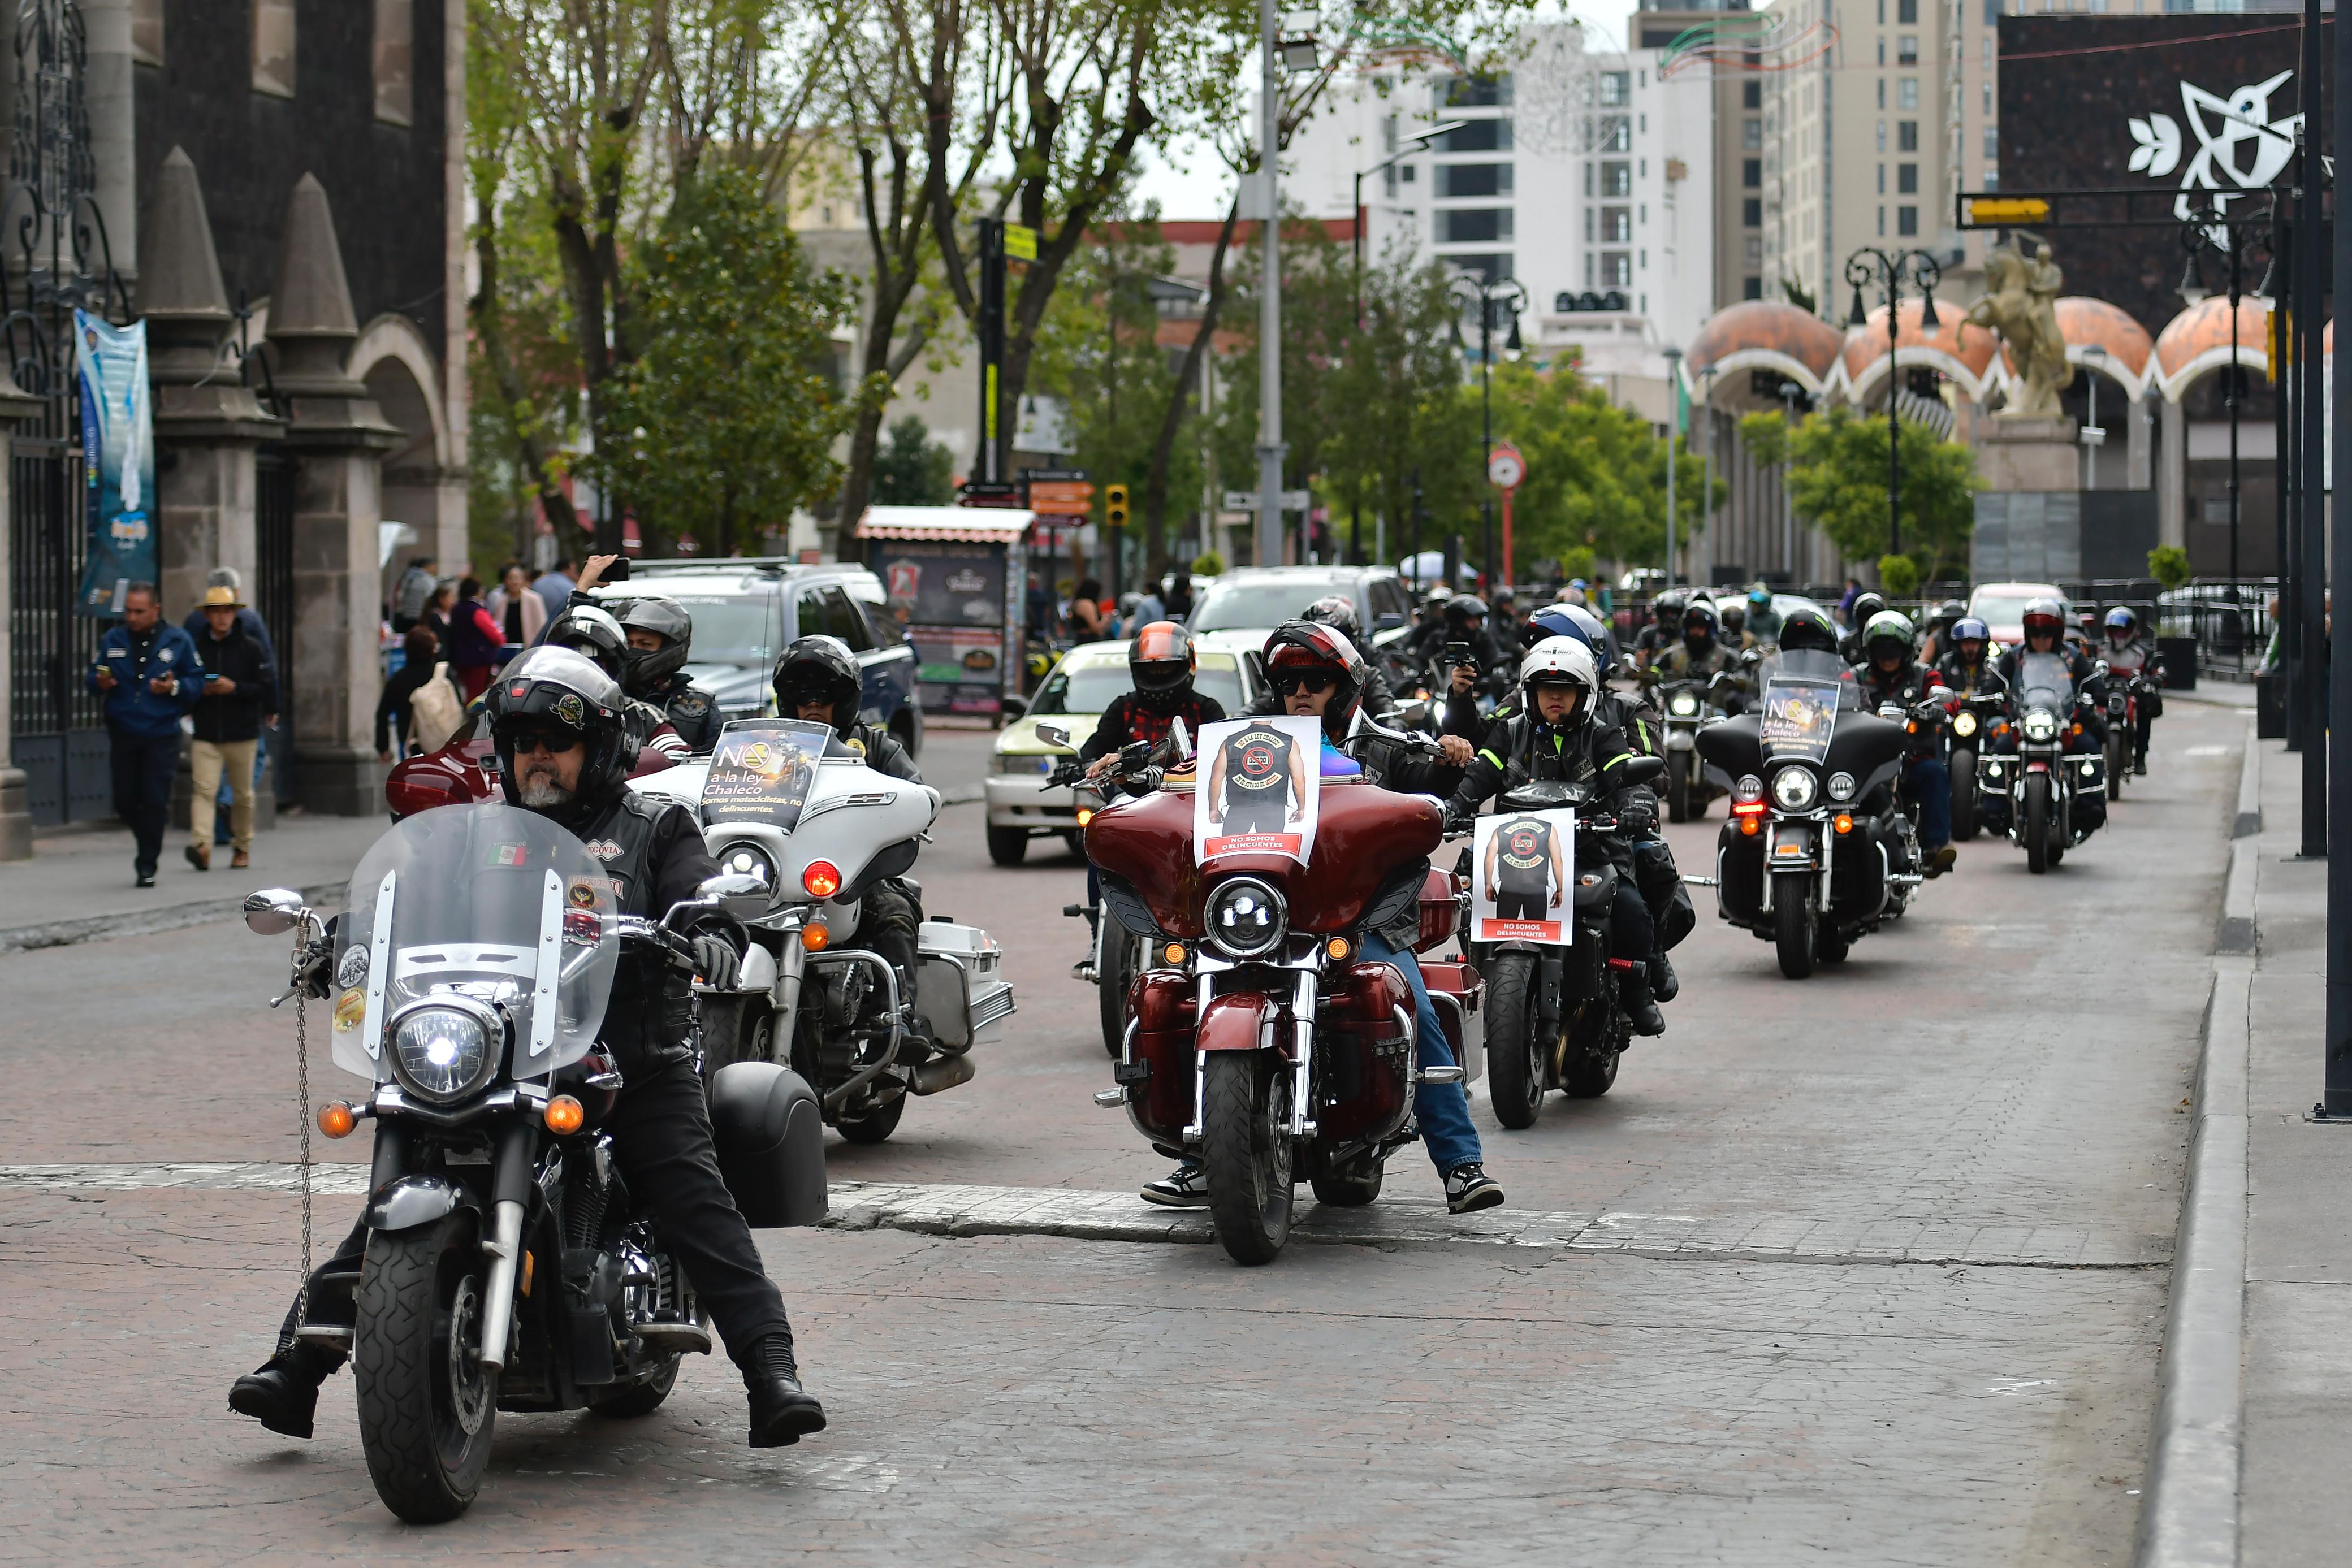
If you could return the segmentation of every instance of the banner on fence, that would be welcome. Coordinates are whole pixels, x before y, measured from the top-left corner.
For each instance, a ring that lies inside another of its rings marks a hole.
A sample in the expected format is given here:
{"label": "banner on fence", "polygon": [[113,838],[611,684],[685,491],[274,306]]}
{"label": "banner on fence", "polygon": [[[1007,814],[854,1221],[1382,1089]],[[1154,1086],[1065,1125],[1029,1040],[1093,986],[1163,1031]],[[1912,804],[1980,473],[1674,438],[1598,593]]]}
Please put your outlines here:
{"label": "banner on fence", "polygon": [[80,614],[107,618],[120,615],[130,583],[157,581],[159,563],[155,526],[152,414],[144,322],[119,328],[79,309],[74,316],[84,463],[88,551],[76,605]]}

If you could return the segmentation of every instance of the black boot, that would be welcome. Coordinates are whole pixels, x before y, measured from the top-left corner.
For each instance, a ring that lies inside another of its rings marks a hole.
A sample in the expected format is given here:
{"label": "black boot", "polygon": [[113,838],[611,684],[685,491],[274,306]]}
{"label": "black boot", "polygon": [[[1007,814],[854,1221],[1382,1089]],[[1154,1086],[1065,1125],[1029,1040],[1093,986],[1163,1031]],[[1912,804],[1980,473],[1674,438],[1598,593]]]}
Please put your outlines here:
{"label": "black boot", "polygon": [[1650,981],[1642,965],[1620,973],[1620,1001],[1629,1017],[1633,1030],[1637,1035],[1653,1037],[1664,1033],[1666,1023],[1653,994]]}
{"label": "black boot", "polygon": [[795,1445],[803,1436],[824,1430],[827,1423],[820,1401],[802,1389],[790,1337],[777,1333],[761,1341],[744,1372],[750,1404],[750,1447],[772,1448]]}
{"label": "black boot", "polygon": [[341,1358],[310,1344],[298,1344],[273,1356],[260,1367],[234,1382],[228,1402],[233,1412],[256,1418],[269,1431],[301,1438],[311,1437],[319,1386],[341,1364]]}
{"label": "black boot", "polygon": [[1671,1003],[1678,994],[1679,985],[1678,977],[1664,952],[1654,952],[1647,961],[1653,999],[1659,1004]]}

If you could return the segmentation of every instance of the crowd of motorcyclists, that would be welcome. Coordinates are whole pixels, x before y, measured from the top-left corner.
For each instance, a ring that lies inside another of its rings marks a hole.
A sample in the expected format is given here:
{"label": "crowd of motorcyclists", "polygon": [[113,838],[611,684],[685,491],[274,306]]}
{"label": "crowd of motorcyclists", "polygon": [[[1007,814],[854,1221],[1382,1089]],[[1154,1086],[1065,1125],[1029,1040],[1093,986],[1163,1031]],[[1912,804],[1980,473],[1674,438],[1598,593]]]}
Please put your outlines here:
{"label": "crowd of motorcyclists", "polygon": [[[1534,607],[1437,590],[1402,640],[1376,646],[1347,596],[1320,599],[1273,631],[1260,648],[1265,693],[1238,716],[1196,687],[1193,636],[1177,620],[1136,627],[1127,654],[1133,689],[1113,700],[1076,754],[1087,777],[1133,790],[1161,787],[1185,766],[1176,742],[1227,716],[1314,719],[1328,749],[1370,785],[1440,802],[1444,837],[1465,836],[1483,810],[1530,785],[1558,786],[1606,820],[1575,863],[1613,873],[1596,919],[1608,942],[1605,1008],[1631,1037],[1661,1036],[1680,986],[1669,953],[1696,926],[1696,910],[1658,821],[1674,727],[1738,716],[1759,705],[1771,660],[1793,653],[1834,655],[1862,712],[1900,716],[1911,729],[1895,786],[1912,815],[1922,877],[1942,876],[1956,863],[1951,747],[1936,720],[1971,703],[1999,714],[2037,659],[2056,659],[2078,697],[2069,747],[2104,750],[2119,710],[2130,714],[2119,754],[2144,774],[2151,724],[2161,713],[2156,655],[2133,610],[2116,607],[2092,631],[2053,599],[2026,604],[2020,644],[2004,649],[1958,601],[1934,606],[1920,622],[1861,593],[1839,622],[1811,604],[1786,605],[1767,590],[1658,593],[1629,640],[1590,607],[1580,587]],[[653,592],[609,604],[586,579],[532,647],[497,675],[478,703],[504,802],[562,824],[602,856],[628,912],[657,917],[716,871],[693,812],[630,791],[633,772],[710,753],[723,726],[714,702],[685,678],[693,623],[679,603]],[[692,961],[624,972],[603,1029],[626,1086],[608,1126],[615,1157],[643,1193],[746,1380],[754,1446],[787,1444],[824,1427],[824,1410],[800,1385],[789,1323],[720,1176],[695,1057],[694,977],[727,986],[752,945],[740,920],[712,911],[684,929]],[[1409,902],[1357,935],[1357,958],[1392,967],[1412,994],[1412,1121],[1454,1214],[1502,1204],[1416,947],[1422,916]],[[786,645],[772,669],[776,715],[827,727],[826,747],[897,779],[921,782],[912,759],[891,735],[862,720],[859,664],[837,639],[817,634]],[[329,1330],[351,1296],[316,1289],[287,1316],[275,1355],[233,1388],[231,1406],[277,1431],[309,1437],[320,1384],[342,1363]],[[912,998],[923,910],[914,883],[894,875],[865,888],[853,943],[877,952]],[[1190,1148],[1141,1197],[1170,1207],[1210,1207],[1209,1173]],[[369,1233],[362,1224],[316,1278],[356,1272]],[[1990,756],[2019,747],[2012,712],[1974,747]],[[2109,708],[2108,683],[2132,683],[2136,703]],[[921,1021],[909,1010],[903,1026],[921,1050]],[[1999,803],[1984,800],[1974,815],[1998,822]]]}

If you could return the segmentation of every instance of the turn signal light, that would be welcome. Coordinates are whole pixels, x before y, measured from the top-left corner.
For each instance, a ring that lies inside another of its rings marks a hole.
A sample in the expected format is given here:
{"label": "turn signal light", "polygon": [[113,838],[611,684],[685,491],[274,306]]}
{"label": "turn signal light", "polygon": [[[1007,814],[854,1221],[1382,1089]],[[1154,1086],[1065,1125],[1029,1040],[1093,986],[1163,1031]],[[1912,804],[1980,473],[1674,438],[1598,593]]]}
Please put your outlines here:
{"label": "turn signal light", "polygon": [[1089,824],[1095,813],[1092,808],[1081,807],[1076,810],[1076,819],[1077,826],[1082,829]]}
{"label": "turn signal light", "polygon": [[805,950],[812,953],[823,951],[829,944],[829,931],[823,925],[811,925],[803,927],[801,933],[801,940]]}
{"label": "turn signal light", "polygon": [[1850,814],[1841,813],[1834,819],[1834,827],[1837,834],[1843,835],[1851,831],[1853,825],[1853,820]]}
{"label": "turn signal light", "polygon": [[1743,836],[1756,836],[1760,831],[1759,818],[1755,815],[1742,815],[1739,820],[1739,826]]}
{"label": "turn signal light", "polygon": [[570,1094],[556,1096],[550,1100],[543,1113],[544,1124],[550,1131],[559,1135],[568,1135],[580,1130],[584,1124],[584,1111],[580,1102]]}
{"label": "turn signal light", "polygon": [[2083,727],[2078,721],[2071,726],[2071,734],[2078,737],[2083,732]]}
{"label": "turn signal light", "polygon": [[1345,961],[1350,955],[1352,948],[1347,938],[1335,936],[1328,940],[1326,946],[1327,957],[1333,962]]}
{"label": "turn signal light", "polygon": [[815,898],[830,898],[841,890],[842,878],[838,868],[829,862],[819,860],[810,862],[803,872],[802,881],[805,891]]}
{"label": "turn signal light", "polygon": [[1181,967],[1186,962],[1187,953],[1184,945],[1180,942],[1170,942],[1164,947],[1162,956],[1164,963],[1171,967]]}
{"label": "turn signal light", "polygon": [[339,1139],[348,1135],[355,1129],[356,1118],[352,1110],[347,1103],[331,1102],[320,1106],[317,1115],[317,1124],[323,1134],[331,1139]]}

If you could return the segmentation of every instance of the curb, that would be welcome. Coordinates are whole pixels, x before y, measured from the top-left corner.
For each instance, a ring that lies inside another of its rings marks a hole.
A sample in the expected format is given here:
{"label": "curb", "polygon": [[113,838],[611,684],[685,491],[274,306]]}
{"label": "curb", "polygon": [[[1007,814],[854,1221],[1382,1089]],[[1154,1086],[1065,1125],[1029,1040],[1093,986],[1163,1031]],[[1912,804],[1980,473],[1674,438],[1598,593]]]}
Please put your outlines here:
{"label": "curb", "polygon": [[2254,967],[2254,838],[2244,831],[2246,792],[2259,784],[2260,755],[2250,724],[2241,790],[2240,833],[2233,844],[2195,1094],[2193,1134],[2177,1239],[2158,1410],[2153,1423],[2135,1555],[2140,1568],[2234,1568],[2238,1562],[2247,1204],[2248,1102],[2251,984]]}
{"label": "curb", "polygon": [[[92,940],[157,934],[242,917],[244,902],[241,896],[0,930],[0,954],[37,950],[76,945]],[[299,888],[306,903],[314,904],[337,897],[346,890],[346,881]]]}
{"label": "curb", "polygon": [[2231,849],[2215,946],[2216,954],[2251,956],[2256,952],[2259,936],[2254,900],[2257,863],[2256,841],[2263,828],[2260,806],[2261,751],[2252,721],[2247,725],[2238,795],[2231,828]]}

